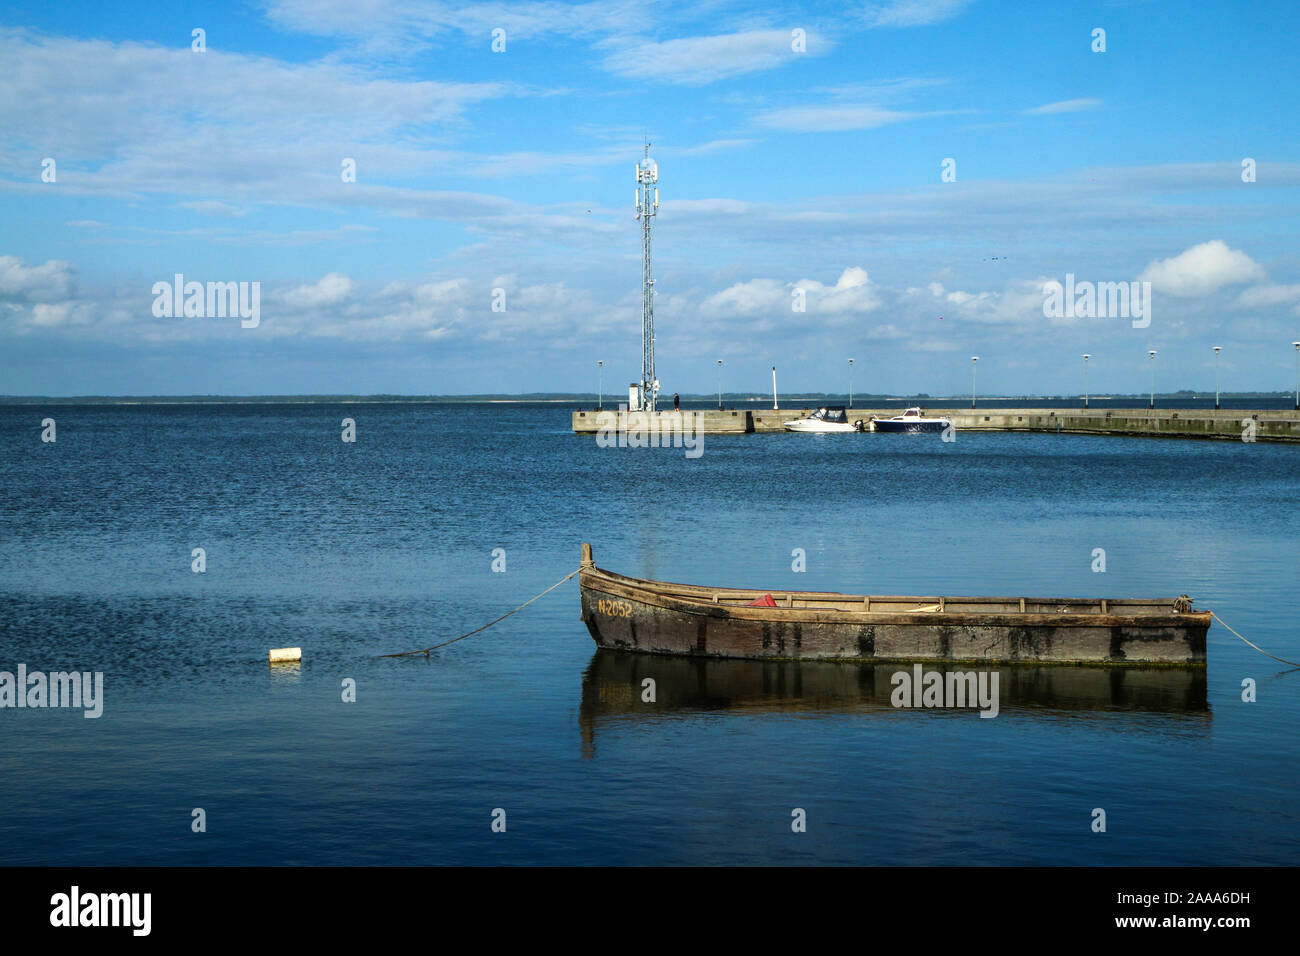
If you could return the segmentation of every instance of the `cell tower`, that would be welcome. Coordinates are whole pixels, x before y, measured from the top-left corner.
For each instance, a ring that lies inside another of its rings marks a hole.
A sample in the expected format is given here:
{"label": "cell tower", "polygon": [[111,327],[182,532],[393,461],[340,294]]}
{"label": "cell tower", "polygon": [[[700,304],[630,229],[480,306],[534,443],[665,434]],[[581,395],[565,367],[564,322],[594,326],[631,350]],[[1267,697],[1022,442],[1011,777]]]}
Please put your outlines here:
{"label": "cell tower", "polygon": [[658,175],[657,163],[649,156],[650,143],[646,142],[644,159],[636,166],[636,218],[642,222],[643,255],[642,341],[642,370],[639,391],[639,409],[647,411],[656,411],[659,385],[655,372],[654,291],[651,256],[652,248],[652,221],[656,215],[659,202],[657,185]]}

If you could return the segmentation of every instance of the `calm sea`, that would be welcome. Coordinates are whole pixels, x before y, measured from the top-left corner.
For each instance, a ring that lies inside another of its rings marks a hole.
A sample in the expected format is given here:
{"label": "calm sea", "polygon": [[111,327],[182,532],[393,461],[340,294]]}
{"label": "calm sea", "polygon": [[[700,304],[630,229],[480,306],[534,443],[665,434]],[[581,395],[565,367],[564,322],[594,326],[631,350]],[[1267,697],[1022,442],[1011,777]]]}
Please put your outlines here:
{"label": "calm sea", "polygon": [[[697,460],[679,450],[605,449],[570,433],[567,405],[284,405],[0,407],[0,670],[104,672],[103,717],[86,720],[78,710],[0,709],[0,864],[1290,864],[1300,849],[1300,677],[1213,625],[1205,676],[1178,671],[1002,668],[1000,715],[890,707],[890,667],[690,661],[597,653],[578,616],[576,579],[490,630],[421,659],[379,657],[448,640],[511,609],[577,567],[584,539],[610,570],[693,583],[887,593],[1166,597],[1185,592],[1271,652],[1299,661],[1300,448],[1263,444],[1016,434],[938,436],[832,435],[708,436]],[[301,646],[301,667],[269,667],[268,648]],[[41,418],[56,419],[57,442],[41,442]],[[341,442],[341,419],[356,419],[356,443]],[[656,680],[656,703],[641,701],[643,678]],[[807,832],[792,832],[794,809],[806,811]],[[193,548],[205,549],[206,572],[193,572]],[[1092,832],[1095,808],[1106,811],[1106,832]],[[195,808],[203,808],[207,832],[192,832]],[[495,809],[505,810],[506,832],[491,830]],[[806,554],[806,572],[792,571],[796,548]],[[1248,677],[1258,700],[1241,700]]]}

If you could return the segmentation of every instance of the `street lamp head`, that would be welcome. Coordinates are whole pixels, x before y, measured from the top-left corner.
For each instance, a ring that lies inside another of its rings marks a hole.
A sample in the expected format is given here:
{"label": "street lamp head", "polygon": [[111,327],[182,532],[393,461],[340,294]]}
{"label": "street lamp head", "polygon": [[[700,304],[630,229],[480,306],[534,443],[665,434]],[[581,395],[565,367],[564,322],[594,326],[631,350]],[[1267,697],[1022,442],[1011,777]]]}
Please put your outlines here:
{"label": "street lamp head", "polygon": [[1298,350],[1300,350],[1300,341],[1297,341],[1292,343],[1294,347]]}
{"label": "street lamp head", "polygon": [[1157,350],[1148,350],[1149,357],[1153,358],[1157,354]]}
{"label": "street lamp head", "polygon": [[1219,346],[1213,346],[1212,348],[1213,350],[1216,354],[1221,351],[1221,347]]}
{"label": "street lamp head", "polygon": [[1086,361],[1090,359],[1090,357],[1091,357],[1089,353],[1084,353],[1082,358]]}
{"label": "street lamp head", "polygon": [[978,356],[972,356],[971,359],[972,362],[976,362],[980,359],[979,358]]}

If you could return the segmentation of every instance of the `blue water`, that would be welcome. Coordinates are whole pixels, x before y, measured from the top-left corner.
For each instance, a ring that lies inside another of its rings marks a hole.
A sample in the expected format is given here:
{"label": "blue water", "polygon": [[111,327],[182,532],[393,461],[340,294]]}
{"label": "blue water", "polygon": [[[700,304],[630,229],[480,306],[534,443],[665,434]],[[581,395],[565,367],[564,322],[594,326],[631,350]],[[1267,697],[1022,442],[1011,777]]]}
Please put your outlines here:
{"label": "blue water", "polygon": [[[429,864],[454,863],[1289,864],[1300,850],[1300,677],[1212,626],[1207,677],[1062,668],[1020,678],[1005,668],[1001,714],[889,707],[887,667],[690,661],[598,654],[578,616],[576,579],[490,630],[421,659],[381,659],[380,654],[428,646],[488,622],[576,569],[583,539],[610,570],[693,583],[885,593],[1167,597],[1186,592],[1273,653],[1300,661],[1296,616],[1300,448],[1265,444],[1018,434],[937,436],[813,435],[708,436],[700,459],[672,450],[604,449],[569,432],[568,408],[556,405],[0,406],[0,670],[102,670],[105,713],[94,721],[73,710],[0,709],[0,864]],[[268,648],[302,646],[301,667],[269,667]],[[639,700],[644,676],[658,681],[656,704]],[[340,441],[341,418],[357,420],[356,444]],[[44,416],[57,419],[57,442],[39,440]],[[1242,678],[1258,681],[1258,701],[1241,701]],[[791,832],[792,809],[807,811],[807,833]],[[1092,809],[1106,809],[1107,832],[1091,832]],[[194,547],[206,549],[207,572],[190,571]],[[191,832],[192,809],[205,809],[207,832]],[[506,833],[491,832],[493,808],[506,810]],[[344,678],[356,680],[356,703],[341,700]],[[1106,573],[1092,572],[1094,548],[1106,550]],[[806,551],[807,571],[791,571],[794,548]],[[506,572],[491,571],[494,548],[505,549]]]}

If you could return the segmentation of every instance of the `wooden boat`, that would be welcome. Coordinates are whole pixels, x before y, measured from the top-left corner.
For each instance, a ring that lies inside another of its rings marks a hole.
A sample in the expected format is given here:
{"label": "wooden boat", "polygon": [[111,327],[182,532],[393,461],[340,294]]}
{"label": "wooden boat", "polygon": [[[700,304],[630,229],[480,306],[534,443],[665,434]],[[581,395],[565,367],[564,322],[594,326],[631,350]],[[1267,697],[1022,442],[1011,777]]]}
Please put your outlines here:
{"label": "wooden boat", "polygon": [[1193,611],[1186,595],[1171,599],[1087,599],[852,595],[824,592],[712,588],[632,578],[596,567],[589,544],[584,542],[579,577],[582,618],[597,646],[642,652],[729,658],[930,661],[1042,662],[1084,664],[1156,664],[1205,667],[1210,611]]}

